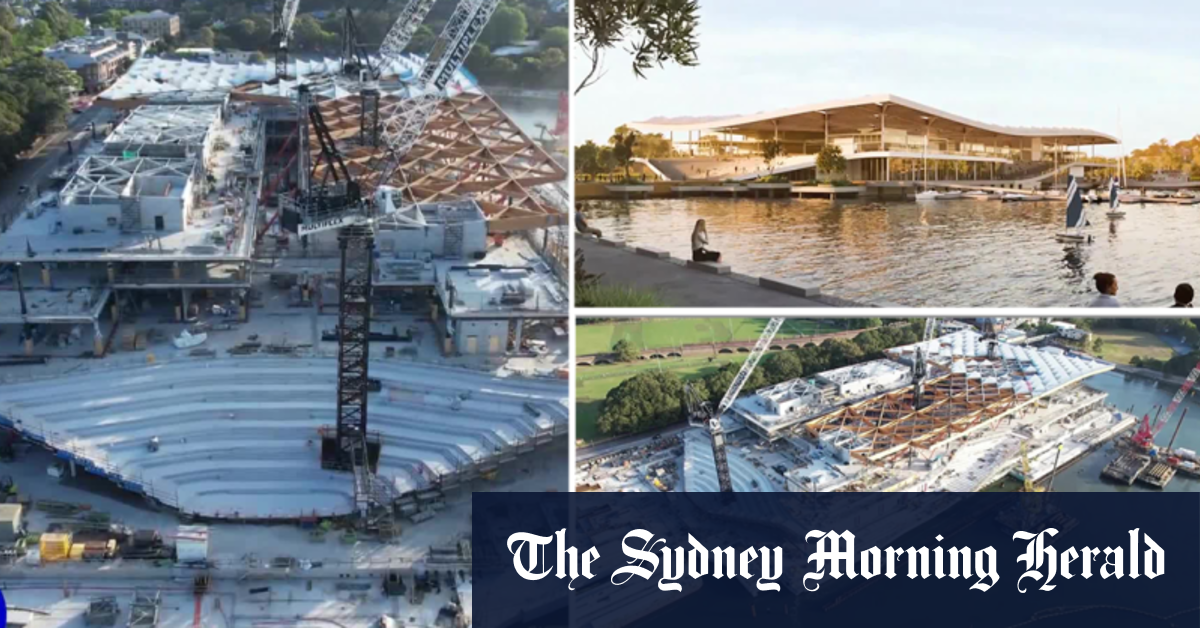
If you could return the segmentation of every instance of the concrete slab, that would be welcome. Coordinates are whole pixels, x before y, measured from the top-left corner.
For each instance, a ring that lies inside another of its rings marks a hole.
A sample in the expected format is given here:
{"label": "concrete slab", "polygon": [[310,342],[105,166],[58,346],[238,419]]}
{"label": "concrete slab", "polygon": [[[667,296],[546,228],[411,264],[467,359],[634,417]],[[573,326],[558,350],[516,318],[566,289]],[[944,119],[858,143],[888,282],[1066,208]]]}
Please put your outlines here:
{"label": "concrete slab", "polygon": [[758,283],[761,287],[806,297],[814,297],[821,295],[821,289],[818,284],[795,280],[789,280],[773,277],[761,277]]}
{"label": "concrete slab", "polygon": [[625,242],[621,240],[609,238],[600,238],[599,241],[601,244],[612,247],[621,248],[625,247]]}
{"label": "concrete slab", "polygon": [[670,253],[664,250],[651,247],[640,246],[635,248],[635,250],[638,254],[654,258],[663,259],[671,257]]}
{"label": "concrete slab", "polygon": [[584,254],[584,267],[588,272],[602,275],[600,281],[606,285],[627,286],[656,293],[668,307],[850,307],[863,305],[825,295],[817,299],[768,289],[734,278],[732,274],[722,275],[695,271],[684,266],[685,261],[674,257],[664,259],[650,258],[630,251],[604,246],[585,238],[576,238],[576,248]]}
{"label": "concrete slab", "polygon": [[712,262],[705,262],[687,261],[688,268],[708,273],[720,275],[728,275],[731,271],[731,267],[727,264]]}

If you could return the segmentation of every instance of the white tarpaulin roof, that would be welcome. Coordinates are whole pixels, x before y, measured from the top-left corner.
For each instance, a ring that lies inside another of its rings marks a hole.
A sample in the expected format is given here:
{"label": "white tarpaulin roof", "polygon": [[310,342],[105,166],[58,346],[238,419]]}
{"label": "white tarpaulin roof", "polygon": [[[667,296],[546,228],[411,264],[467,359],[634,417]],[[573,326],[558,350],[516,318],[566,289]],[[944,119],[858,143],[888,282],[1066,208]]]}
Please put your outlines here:
{"label": "white tarpaulin roof", "polygon": [[[297,85],[312,77],[338,75],[341,68],[341,60],[337,58],[294,59],[289,63],[290,75],[295,78],[274,85],[265,83],[276,79],[272,60],[261,63],[227,63],[204,60],[176,59],[157,57],[142,57],[131,66],[128,72],[100,95],[104,99],[119,100],[166,92],[211,90],[225,91],[253,82],[264,83],[261,93],[281,96],[294,94]],[[412,79],[424,63],[424,57],[407,55],[381,69],[383,77],[394,76],[406,82]],[[446,89],[453,94],[475,87],[475,79],[467,72],[460,69]],[[318,94],[327,97],[342,97],[350,93],[340,94],[330,86],[330,93]],[[379,63],[379,58],[373,57],[374,63]]]}

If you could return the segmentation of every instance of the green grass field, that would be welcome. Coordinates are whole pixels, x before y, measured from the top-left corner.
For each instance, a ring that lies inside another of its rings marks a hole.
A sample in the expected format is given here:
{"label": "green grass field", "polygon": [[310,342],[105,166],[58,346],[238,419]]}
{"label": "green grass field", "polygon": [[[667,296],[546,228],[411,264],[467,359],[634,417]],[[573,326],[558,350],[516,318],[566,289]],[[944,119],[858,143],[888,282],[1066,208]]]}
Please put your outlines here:
{"label": "green grass field", "polygon": [[1152,358],[1165,361],[1170,359],[1174,354],[1173,349],[1152,333],[1143,331],[1124,329],[1105,329],[1092,332],[1098,337],[1103,339],[1102,349],[1097,356],[1114,363],[1129,364],[1130,359],[1135,355],[1144,358]]}
{"label": "green grass field", "polygon": [[[579,321],[576,330],[578,356],[609,352],[617,341],[626,339],[643,349],[653,349],[677,347],[683,345],[718,342],[754,340],[760,336],[769,319],[761,318],[690,318],[686,319],[653,319],[589,324]],[[788,319],[778,333],[779,338],[833,331],[827,325],[823,330],[817,321],[794,319]]]}
{"label": "green grass field", "polygon": [[634,363],[577,367],[576,382],[576,436],[578,441],[589,443],[597,439],[596,423],[603,401],[608,392],[624,381],[644,371],[659,369],[675,372],[684,379],[701,378],[729,363],[742,364],[749,354],[722,354],[710,362],[708,358],[678,358],[666,360],[647,360]]}

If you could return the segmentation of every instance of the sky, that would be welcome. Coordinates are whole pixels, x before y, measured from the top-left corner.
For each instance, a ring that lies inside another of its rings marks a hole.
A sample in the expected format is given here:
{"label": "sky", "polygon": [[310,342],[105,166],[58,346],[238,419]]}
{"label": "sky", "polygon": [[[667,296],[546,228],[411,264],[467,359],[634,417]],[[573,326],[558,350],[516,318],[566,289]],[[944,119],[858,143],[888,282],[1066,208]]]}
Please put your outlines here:
{"label": "sky", "polygon": [[[1082,127],[1122,137],[1129,151],[1165,138],[1173,143],[1200,134],[1200,0],[1003,0],[999,1],[921,0],[858,2],[795,0],[700,0],[699,67],[665,66],[636,79],[623,45],[605,55],[603,78],[580,93],[573,102],[573,143],[605,142],[619,124],[656,117],[744,114],[868,95],[889,93],[974,120],[1000,125]],[[586,72],[586,58],[577,50],[573,52],[572,82],[577,83]],[[1116,147],[1098,147],[1097,155],[1115,156]]]}

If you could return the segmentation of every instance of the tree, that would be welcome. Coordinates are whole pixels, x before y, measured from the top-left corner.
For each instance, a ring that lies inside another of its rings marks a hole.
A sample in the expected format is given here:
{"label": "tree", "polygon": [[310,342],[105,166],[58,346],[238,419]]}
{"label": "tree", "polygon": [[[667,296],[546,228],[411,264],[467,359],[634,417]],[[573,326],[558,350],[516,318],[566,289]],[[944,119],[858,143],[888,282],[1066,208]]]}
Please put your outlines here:
{"label": "tree", "polygon": [[[436,39],[436,35],[431,28],[427,25],[422,24],[414,34],[409,44],[408,49],[416,53],[425,54],[431,50]],[[475,53],[475,49],[483,47],[486,52],[490,52],[485,45],[477,43],[470,52],[469,56]]]}
{"label": "tree", "polygon": [[197,30],[193,42],[198,47],[210,48],[214,46],[215,38],[215,33],[211,27],[206,26]]}
{"label": "tree", "polygon": [[821,148],[817,156],[816,166],[822,172],[828,175],[836,175],[844,173],[847,164],[847,160],[843,155],[840,147],[828,144]]}
{"label": "tree", "polygon": [[249,58],[250,62],[255,63],[264,63],[268,60],[262,52],[256,51],[251,54]]}
{"label": "tree", "polygon": [[616,133],[611,137],[609,141],[612,146],[612,154],[618,166],[622,168],[626,179],[630,179],[630,165],[634,156],[634,148],[638,140],[638,135],[636,131],[630,130],[622,133],[622,129],[627,129],[623,126],[618,128]]}
{"label": "tree", "polygon": [[783,154],[783,144],[777,139],[772,138],[765,140],[760,143],[760,153],[768,170],[768,174],[773,174],[774,164],[775,160]]}
{"label": "tree", "polygon": [[600,147],[590,140],[583,144],[575,147],[574,151],[576,172],[591,175],[595,175],[605,171],[601,169],[599,160],[600,154]]}
{"label": "tree", "polygon": [[516,42],[522,41],[526,38],[528,31],[528,26],[525,15],[521,10],[507,5],[501,5],[496,10],[480,36],[480,40],[484,42],[493,49]]}
{"label": "tree", "polygon": [[0,30],[8,31],[11,35],[18,28],[16,16],[13,12],[11,8],[6,5],[0,5]]}
{"label": "tree", "polygon": [[[683,382],[674,372],[642,372],[623,382],[607,394],[596,426],[601,434],[614,435],[635,433],[681,421],[685,418],[685,408],[682,402]],[[705,395],[700,383],[697,392]]]}
{"label": "tree", "polygon": [[632,70],[637,77],[644,78],[647,70],[672,62],[685,68],[698,65],[696,31],[699,22],[697,0],[662,0],[655,2],[640,0],[574,0],[575,41],[583,48],[590,67],[575,90],[575,94],[597,81],[603,52],[625,41],[633,57]]}
{"label": "tree", "polygon": [[540,45],[542,49],[556,48],[562,50],[567,50],[570,40],[568,28],[563,27],[553,27],[545,30],[540,37]]}
{"label": "tree", "polygon": [[617,360],[623,362],[631,362],[636,360],[640,357],[640,353],[635,345],[626,339],[622,339],[613,345],[613,352]]}
{"label": "tree", "polygon": [[108,9],[92,20],[93,25],[111,28],[120,28],[123,23],[123,18],[132,14],[130,11],[115,9]]}

